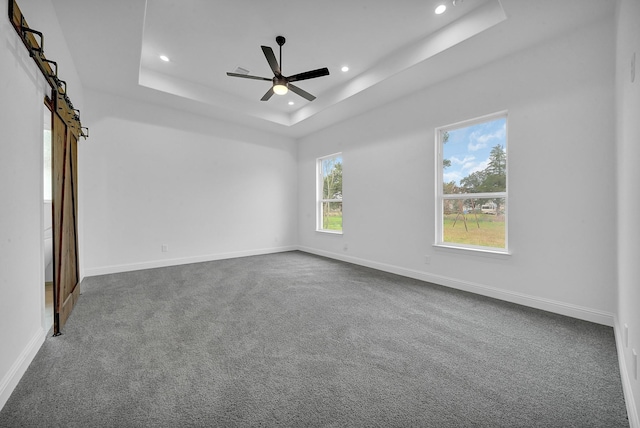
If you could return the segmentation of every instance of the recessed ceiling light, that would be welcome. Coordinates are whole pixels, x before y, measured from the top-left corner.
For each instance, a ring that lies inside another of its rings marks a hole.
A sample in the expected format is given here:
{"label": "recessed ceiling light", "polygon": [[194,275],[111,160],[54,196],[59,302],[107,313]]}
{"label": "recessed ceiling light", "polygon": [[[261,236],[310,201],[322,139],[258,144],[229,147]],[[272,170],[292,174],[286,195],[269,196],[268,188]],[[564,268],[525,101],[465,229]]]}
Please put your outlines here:
{"label": "recessed ceiling light", "polygon": [[349,67],[347,66],[343,66],[341,69],[342,72],[346,72],[349,71]]}
{"label": "recessed ceiling light", "polygon": [[169,62],[169,58],[165,55],[160,55],[160,58],[162,61]]}
{"label": "recessed ceiling light", "polygon": [[447,7],[443,4],[440,5],[435,8],[435,13],[439,15],[445,12]]}
{"label": "recessed ceiling light", "polygon": [[294,101],[290,101],[289,100],[288,105],[294,105],[295,104]]}

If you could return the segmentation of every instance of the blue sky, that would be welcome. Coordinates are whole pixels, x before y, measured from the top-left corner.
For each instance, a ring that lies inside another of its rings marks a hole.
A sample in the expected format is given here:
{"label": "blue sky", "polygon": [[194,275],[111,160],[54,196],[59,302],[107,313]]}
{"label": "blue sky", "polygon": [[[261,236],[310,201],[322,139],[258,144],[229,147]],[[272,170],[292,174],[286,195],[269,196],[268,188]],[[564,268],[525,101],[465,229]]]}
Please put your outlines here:
{"label": "blue sky", "polygon": [[487,166],[490,152],[493,147],[499,144],[506,148],[506,118],[500,118],[495,120],[452,130],[449,131],[449,139],[447,143],[443,145],[443,158],[451,160],[451,166],[444,170],[443,181],[447,183],[454,180],[459,185],[461,179],[476,171],[484,170]]}

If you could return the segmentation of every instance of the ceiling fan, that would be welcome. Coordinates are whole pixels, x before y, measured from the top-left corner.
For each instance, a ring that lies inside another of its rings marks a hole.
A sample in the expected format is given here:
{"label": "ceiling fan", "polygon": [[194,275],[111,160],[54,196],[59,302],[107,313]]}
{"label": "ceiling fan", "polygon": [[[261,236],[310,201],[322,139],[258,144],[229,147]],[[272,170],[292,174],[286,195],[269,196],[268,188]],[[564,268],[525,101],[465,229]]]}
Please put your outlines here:
{"label": "ceiling fan", "polygon": [[261,99],[261,101],[266,101],[270,99],[273,94],[284,95],[289,90],[312,102],[316,97],[311,94],[290,83],[329,75],[329,71],[326,67],[293,75],[287,77],[282,74],[282,46],[287,40],[282,36],[277,36],[276,41],[280,48],[280,61],[278,62],[271,47],[265,46],[261,46],[263,52],[269,65],[274,73],[274,78],[261,77],[238,73],[227,72],[227,76],[258,80],[272,81],[272,86]]}

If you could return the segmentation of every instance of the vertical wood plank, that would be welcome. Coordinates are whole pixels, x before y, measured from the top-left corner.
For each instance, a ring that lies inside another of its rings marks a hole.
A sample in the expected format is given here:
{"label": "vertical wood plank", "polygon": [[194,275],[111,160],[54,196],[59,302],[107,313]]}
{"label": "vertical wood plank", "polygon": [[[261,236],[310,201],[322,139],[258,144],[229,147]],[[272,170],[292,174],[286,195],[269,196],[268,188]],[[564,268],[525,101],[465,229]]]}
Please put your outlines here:
{"label": "vertical wood plank", "polygon": [[54,176],[53,206],[54,212],[54,276],[55,280],[54,293],[54,334],[59,334],[79,297],[79,277],[77,223],[77,188],[76,184],[77,176],[77,136],[66,126],[65,122],[58,114],[54,114],[53,132],[54,138],[53,158]]}

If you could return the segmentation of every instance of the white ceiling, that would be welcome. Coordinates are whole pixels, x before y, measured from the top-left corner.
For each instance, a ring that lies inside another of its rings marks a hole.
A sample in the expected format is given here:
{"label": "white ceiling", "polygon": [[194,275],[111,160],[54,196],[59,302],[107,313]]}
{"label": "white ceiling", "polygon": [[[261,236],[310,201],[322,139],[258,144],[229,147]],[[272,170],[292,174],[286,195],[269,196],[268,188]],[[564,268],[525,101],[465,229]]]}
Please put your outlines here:
{"label": "white ceiling", "polygon": [[[327,0],[315,2],[295,0],[246,0],[224,1],[196,0],[55,0],[54,6],[84,86],[224,120],[231,121],[295,137],[299,137],[417,90],[467,71],[486,63],[613,13],[616,0],[457,0],[455,7],[452,0]],[[283,74],[290,75],[327,66],[331,75],[296,83],[300,87],[318,97],[312,103],[292,93],[273,97],[267,102],[259,101],[271,82],[228,77],[225,72],[241,67],[258,76],[273,77],[260,45],[271,46],[278,57],[278,47],[274,38],[280,34],[288,39],[282,50]],[[445,14],[436,16],[433,11],[440,2],[449,6]],[[172,59],[167,63],[159,59],[161,53]],[[346,74],[339,70],[344,64],[351,68]]]}

